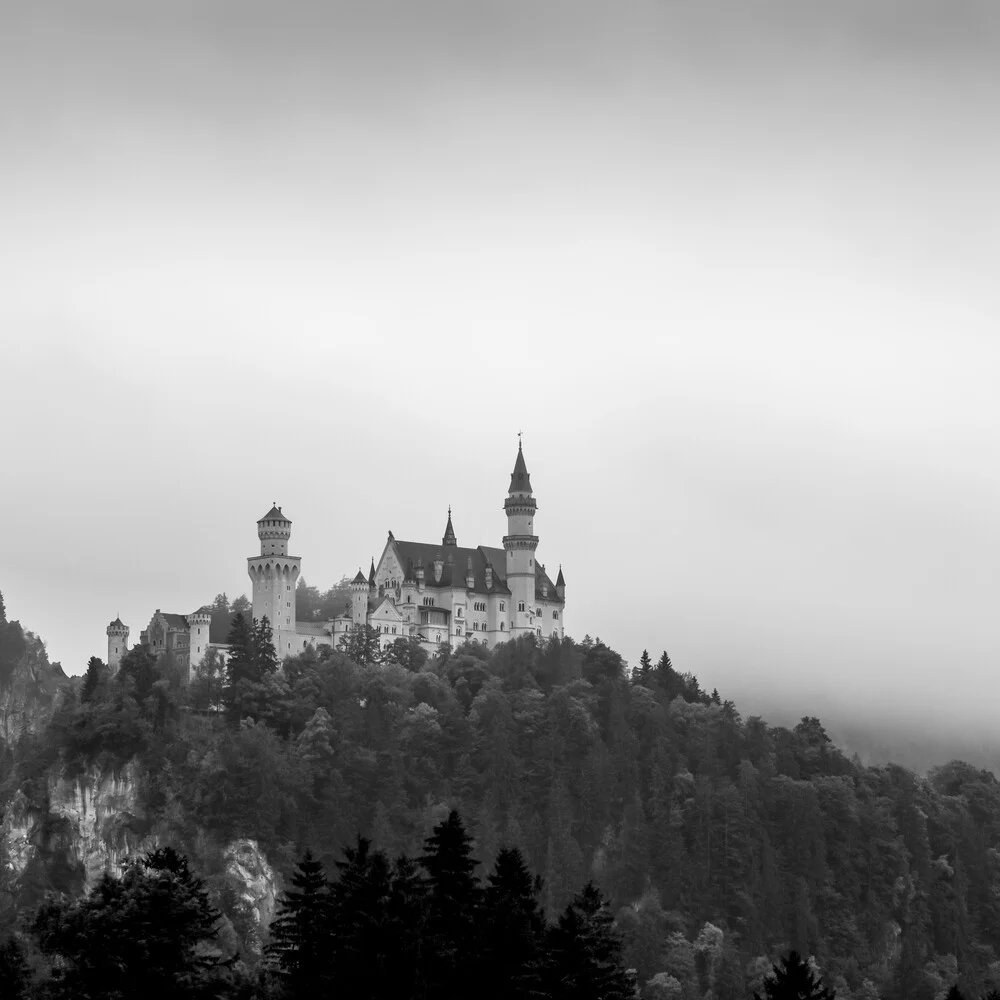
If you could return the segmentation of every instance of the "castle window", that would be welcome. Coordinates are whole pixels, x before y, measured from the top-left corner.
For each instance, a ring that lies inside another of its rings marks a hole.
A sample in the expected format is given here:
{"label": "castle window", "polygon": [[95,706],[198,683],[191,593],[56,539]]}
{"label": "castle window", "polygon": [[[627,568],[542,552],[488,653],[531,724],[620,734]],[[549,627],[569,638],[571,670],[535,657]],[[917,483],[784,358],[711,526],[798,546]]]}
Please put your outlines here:
{"label": "castle window", "polygon": [[505,630],[505,623],[502,621],[501,620],[500,626],[500,630],[503,631]]}
{"label": "castle window", "polygon": [[555,609],[552,614],[553,619],[559,620],[559,612]]}
{"label": "castle window", "polygon": [[499,602],[499,611],[503,612],[504,610],[505,612],[505,603],[506,602],[503,601]]}
{"label": "castle window", "polygon": [[436,634],[436,641],[439,642],[441,641],[441,633],[439,632],[437,633]]}
{"label": "castle window", "polygon": [[525,612],[525,603],[523,602],[519,602],[518,606],[518,610],[521,612]]}

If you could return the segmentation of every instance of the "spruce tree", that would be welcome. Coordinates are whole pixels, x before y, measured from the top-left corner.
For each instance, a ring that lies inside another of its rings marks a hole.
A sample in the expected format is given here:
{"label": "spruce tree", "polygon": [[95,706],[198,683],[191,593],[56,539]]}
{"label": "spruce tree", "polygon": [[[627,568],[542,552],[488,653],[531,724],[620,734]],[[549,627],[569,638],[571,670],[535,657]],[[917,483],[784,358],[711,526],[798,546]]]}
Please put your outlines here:
{"label": "spruce tree", "polygon": [[91,700],[96,691],[101,679],[101,675],[104,668],[104,662],[97,657],[92,656],[89,660],[86,672],[83,681],[80,698],[80,702],[87,702]]}
{"label": "spruce tree", "polygon": [[251,678],[253,662],[251,629],[242,613],[237,613],[233,618],[227,638],[229,652],[226,664],[227,683],[230,687],[240,680]]}
{"label": "spruce tree", "polygon": [[333,981],[334,969],[332,963],[333,932],[332,903],[329,886],[322,864],[307,850],[291,880],[292,888],[286,889],[279,902],[277,915],[271,925],[271,941],[266,950],[269,963],[293,997],[324,996]]}
{"label": "spruce tree", "polygon": [[419,859],[419,863],[426,873],[428,881],[427,932],[425,937],[427,961],[425,965],[426,985],[431,996],[467,995],[479,989],[477,970],[478,950],[477,930],[479,926],[482,889],[473,875],[479,861],[471,856],[471,839],[466,832],[457,811],[452,810],[446,820],[434,827],[432,834],[424,843],[425,852]]}
{"label": "spruce tree", "polygon": [[835,996],[834,992],[826,988],[796,951],[792,951],[789,955],[774,966],[771,975],[763,982],[764,996],[754,993],[754,1000],[834,1000]]}
{"label": "spruce tree", "polygon": [[260,682],[264,677],[277,671],[279,663],[273,642],[273,632],[268,619],[265,615],[261,620],[254,620],[251,630],[251,637],[250,650],[252,666],[252,679],[256,682]]}
{"label": "spruce tree", "polygon": [[229,978],[218,955],[203,946],[214,938],[219,914],[210,906],[204,884],[189,872],[185,858],[170,851],[160,851],[128,864],[120,880],[106,873],[82,900],[48,902],[38,912],[33,927],[43,951],[62,958],[46,991],[49,997],[111,997],[127,1000],[146,998],[198,998],[221,995]]}
{"label": "spruce tree", "polygon": [[633,1000],[636,986],[621,965],[621,942],[612,925],[613,919],[602,893],[593,883],[587,883],[568,905],[550,934],[550,949],[548,977],[550,994],[554,1000]]}
{"label": "spruce tree", "polygon": [[25,959],[21,945],[16,937],[11,936],[0,945],[0,997],[4,1000],[20,1000],[28,997],[31,977],[30,969]]}
{"label": "spruce tree", "polygon": [[515,848],[502,848],[498,854],[483,895],[483,912],[482,993],[495,999],[535,997],[544,991],[545,923],[538,901],[540,881],[532,877],[519,850]]}
{"label": "spruce tree", "polygon": [[391,879],[391,866],[384,852],[371,850],[371,841],[359,835],[355,848],[344,848],[345,860],[336,863],[340,875],[331,886],[334,921],[334,940],[336,973],[335,988],[340,995],[350,995],[358,1000],[381,995],[382,985],[392,958],[386,953],[383,929],[386,922]]}
{"label": "spruce tree", "polygon": [[391,887],[386,906],[386,918],[384,928],[384,949],[391,958],[383,980],[384,996],[402,998],[423,996],[423,940],[427,886],[421,870],[415,861],[402,854],[393,864]]}
{"label": "spruce tree", "polygon": [[639,664],[634,673],[634,680],[638,683],[644,686],[648,686],[651,681],[653,666],[648,650],[644,649],[641,654]]}

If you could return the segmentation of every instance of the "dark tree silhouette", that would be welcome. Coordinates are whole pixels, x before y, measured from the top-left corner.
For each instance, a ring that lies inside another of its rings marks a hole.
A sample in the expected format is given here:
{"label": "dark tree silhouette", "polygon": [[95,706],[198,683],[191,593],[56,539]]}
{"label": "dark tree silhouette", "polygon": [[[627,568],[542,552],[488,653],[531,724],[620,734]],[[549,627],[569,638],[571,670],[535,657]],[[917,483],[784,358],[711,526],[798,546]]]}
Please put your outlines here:
{"label": "dark tree silhouette", "polygon": [[636,985],[621,966],[621,944],[612,925],[613,919],[603,895],[593,883],[588,883],[568,905],[550,934],[549,994],[555,1000],[633,1000]]}
{"label": "dark tree silhouette", "polygon": [[429,995],[467,995],[479,989],[477,928],[479,924],[482,891],[473,873],[479,862],[471,854],[471,839],[466,832],[457,811],[452,810],[446,820],[434,827],[433,833],[425,842],[425,853],[418,859],[428,878],[427,930],[425,954],[427,958],[425,966]]}
{"label": "dark tree silhouette", "polygon": [[292,996],[321,996],[333,981],[332,950],[333,943],[332,902],[328,883],[322,864],[307,850],[291,879],[292,887],[285,890],[279,902],[277,915],[271,926],[271,941],[266,951],[269,963]]}
{"label": "dark tree silhouette", "polygon": [[541,888],[540,880],[532,877],[519,850],[515,848],[504,848],[498,853],[493,871],[488,877],[484,895],[484,920],[486,925],[482,943],[482,992],[486,997],[501,998],[537,997],[544,989],[546,925],[538,901]]}
{"label": "dark tree silhouette", "polygon": [[755,993],[754,1000],[835,1000],[834,992],[826,988],[796,951],[792,951],[789,955],[774,966],[771,974],[764,982],[764,999]]}

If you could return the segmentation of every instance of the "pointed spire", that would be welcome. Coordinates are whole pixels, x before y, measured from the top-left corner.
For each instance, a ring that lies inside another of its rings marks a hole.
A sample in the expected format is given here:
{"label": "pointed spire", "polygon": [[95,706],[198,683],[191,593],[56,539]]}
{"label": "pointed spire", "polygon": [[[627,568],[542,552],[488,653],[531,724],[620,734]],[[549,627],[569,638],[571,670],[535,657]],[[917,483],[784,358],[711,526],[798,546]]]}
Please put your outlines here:
{"label": "pointed spire", "polygon": [[556,585],[558,587],[565,586],[565,583],[562,568],[560,563],[559,573],[557,578]]}
{"label": "pointed spire", "polygon": [[371,566],[368,581],[370,586],[373,587],[375,586],[375,566],[373,556],[371,562]]}
{"label": "pointed spire", "polygon": [[449,504],[448,511],[448,516],[446,528],[442,541],[442,545],[447,546],[457,546],[457,541],[452,522],[451,509]]}
{"label": "pointed spire", "polygon": [[525,463],[519,434],[519,443],[518,452],[511,478],[509,492],[516,492],[531,493],[531,487],[529,474]]}
{"label": "pointed spire", "polygon": [[352,582],[354,584],[364,584],[367,582],[364,576],[363,572],[359,567],[359,570]]}

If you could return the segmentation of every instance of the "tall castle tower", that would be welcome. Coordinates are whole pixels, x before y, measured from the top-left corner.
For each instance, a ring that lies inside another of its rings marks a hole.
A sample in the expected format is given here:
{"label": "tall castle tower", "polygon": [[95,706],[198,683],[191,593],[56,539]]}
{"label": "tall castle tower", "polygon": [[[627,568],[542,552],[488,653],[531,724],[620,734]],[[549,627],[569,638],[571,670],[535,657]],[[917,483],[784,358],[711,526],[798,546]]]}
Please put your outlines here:
{"label": "tall castle tower", "polygon": [[533,532],[533,522],[537,506],[532,494],[530,479],[519,440],[519,448],[511,478],[508,496],[504,504],[508,522],[508,532],[502,540],[506,555],[506,579],[513,605],[510,617],[510,631],[513,637],[535,632],[534,614],[535,604],[535,552],[539,539]]}
{"label": "tall castle tower", "polygon": [[248,557],[248,573],[252,582],[252,615],[254,620],[267,618],[272,629],[275,648],[279,658],[288,655],[294,649],[296,585],[300,572],[301,558],[288,555],[291,521],[281,513],[281,508],[275,505],[264,517],[257,522],[261,551],[259,556]]}
{"label": "tall castle tower", "polygon": [[121,621],[119,616],[107,626],[106,632],[108,637],[108,649],[107,664],[112,675],[116,673],[120,665],[121,660],[128,648],[129,628]]}

